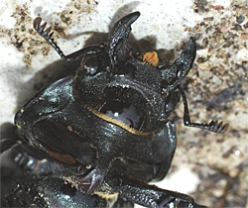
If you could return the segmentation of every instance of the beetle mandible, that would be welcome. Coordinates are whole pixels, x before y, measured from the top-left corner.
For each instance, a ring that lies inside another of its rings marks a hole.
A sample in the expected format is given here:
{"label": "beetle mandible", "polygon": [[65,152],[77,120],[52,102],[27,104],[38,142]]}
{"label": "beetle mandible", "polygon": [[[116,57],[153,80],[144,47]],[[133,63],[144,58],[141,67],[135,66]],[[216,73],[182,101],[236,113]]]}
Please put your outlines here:
{"label": "beetle mandible", "polygon": [[[176,147],[176,136],[174,123],[168,120],[169,114],[173,112],[181,96],[184,104],[184,125],[204,129],[214,132],[223,133],[229,125],[213,120],[209,124],[191,123],[185,92],[179,86],[190,70],[194,61],[196,53],[196,45],[194,39],[190,38],[187,48],[175,62],[169,67],[160,64],[156,52],[149,52],[140,57],[134,54],[128,42],[128,38],[132,25],[141,14],[137,11],[124,17],[118,21],[110,32],[106,43],[85,48],[70,55],[66,56],[57,45],[52,38],[51,28],[46,29],[46,23],[41,24],[41,18],[37,17],[34,21],[34,28],[58,53],[62,59],[69,61],[81,57],[81,63],[75,74],[59,80],[40,91],[16,113],[15,120],[20,141],[2,140],[3,151],[1,158],[5,172],[10,163],[22,168],[23,172],[35,176],[32,186],[27,183],[26,187],[33,188],[33,184],[38,183],[36,189],[40,192],[42,187],[43,194],[49,202],[42,202],[52,206],[61,206],[65,199],[62,195],[61,190],[65,180],[71,185],[64,190],[74,194],[67,194],[72,202],[63,204],[69,206],[73,203],[76,207],[93,206],[107,206],[99,199],[108,198],[108,207],[118,197],[148,207],[201,207],[189,196],[150,185],[146,182],[164,179],[169,169]],[[75,193],[81,197],[80,199],[74,197]],[[59,196],[60,202],[54,202]]]}

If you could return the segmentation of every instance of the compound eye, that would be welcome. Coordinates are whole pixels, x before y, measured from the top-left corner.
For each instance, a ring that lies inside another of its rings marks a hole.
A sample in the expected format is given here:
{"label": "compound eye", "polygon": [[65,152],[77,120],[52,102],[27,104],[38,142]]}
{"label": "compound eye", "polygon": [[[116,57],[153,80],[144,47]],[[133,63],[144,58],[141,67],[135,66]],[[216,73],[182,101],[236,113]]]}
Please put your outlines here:
{"label": "compound eye", "polygon": [[112,100],[114,101],[108,101],[103,104],[99,110],[100,112],[125,124],[132,128],[134,128],[138,130],[140,130],[142,127],[143,126],[145,117],[143,112],[142,112],[135,106],[126,102],[117,100]]}
{"label": "compound eye", "polygon": [[82,66],[84,71],[86,75],[92,76],[96,75],[99,71],[99,65],[98,61],[99,60],[98,58],[100,57],[92,56],[86,56],[82,59],[81,63],[81,67]]}

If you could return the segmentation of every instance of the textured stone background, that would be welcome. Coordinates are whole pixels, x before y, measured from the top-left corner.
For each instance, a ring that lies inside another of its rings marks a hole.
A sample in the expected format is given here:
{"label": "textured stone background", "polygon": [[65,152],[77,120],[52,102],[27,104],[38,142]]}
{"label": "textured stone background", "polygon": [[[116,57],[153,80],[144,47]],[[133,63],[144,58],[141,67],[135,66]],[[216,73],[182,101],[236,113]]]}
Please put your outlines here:
{"label": "textured stone background", "polygon": [[156,49],[164,62],[172,63],[179,55],[191,35],[196,38],[198,45],[197,57],[193,68],[183,84],[188,99],[192,121],[202,122],[206,123],[213,119],[218,119],[229,123],[229,128],[227,132],[221,135],[183,126],[182,122],[183,110],[182,104],[179,105],[173,116],[177,124],[178,138],[178,148],[170,171],[166,179],[157,185],[164,188],[176,190],[191,195],[200,203],[215,207],[248,207],[247,199],[248,195],[248,86],[248,2],[244,0],[218,0],[214,1],[198,0],[152,0],[135,1],[123,0],[113,1],[101,0],[97,1],[89,0],[59,0],[55,3],[47,0],[26,1],[22,0],[17,1],[1,0],[0,5],[0,106],[1,138],[11,135],[12,131],[14,115],[17,110],[34,95],[37,90],[72,72],[75,68],[61,61],[55,51],[40,37],[35,33],[32,27],[32,20],[39,15],[55,29],[54,37],[58,44],[67,55],[87,45],[105,40],[108,31],[118,19],[131,12],[137,10],[141,12],[141,16],[132,26],[132,42],[143,51]]}

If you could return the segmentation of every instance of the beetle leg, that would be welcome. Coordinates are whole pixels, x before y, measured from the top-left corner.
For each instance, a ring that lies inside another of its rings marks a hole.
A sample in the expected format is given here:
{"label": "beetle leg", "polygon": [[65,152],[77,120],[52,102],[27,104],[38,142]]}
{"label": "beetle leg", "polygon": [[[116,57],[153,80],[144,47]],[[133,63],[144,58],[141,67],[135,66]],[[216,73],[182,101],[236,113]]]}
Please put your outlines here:
{"label": "beetle leg", "polygon": [[172,191],[161,189],[153,185],[148,184],[134,179],[128,178],[130,179],[111,179],[107,180],[107,185],[121,196],[133,202],[146,207],[156,208],[161,207],[172,207],[177,208],[181,207],[188,208],[202,208],[206,207],[195,203],[193,198],[187,195]]}
{"label": "beetle leg", "polygon": [[94,54],[101,52],[103,45],[96,46],[92,46],[84,48],[71,54],[66,56],[60,48],[55,42],[53,38],[52,39],[53,32],[51,32],[51,27],[50,27],[45,30],[47,24],[45,21],[45,23],[41,25],[42,18],[40,17],[36,17],[33,23],[33,25],[34,29],[51,45],[60,56],[63,59],[69,62],[75,60],[75,59],[83,54],[87,55]]}

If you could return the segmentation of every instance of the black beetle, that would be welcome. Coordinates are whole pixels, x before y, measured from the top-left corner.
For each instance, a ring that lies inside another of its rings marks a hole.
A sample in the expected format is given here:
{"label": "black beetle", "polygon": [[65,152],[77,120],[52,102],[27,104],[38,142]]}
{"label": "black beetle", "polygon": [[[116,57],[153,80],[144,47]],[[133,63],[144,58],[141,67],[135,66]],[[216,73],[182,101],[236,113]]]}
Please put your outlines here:
{"label": "black beetle", "polygon": [[[20,139],[15,141],[6,139],[1,141],[1,166],[4,178],[8,178],[9,170],[14,167],[19,170],[22,179],[18,181],[18,187],[13,191],[4,191],[2,202],[3,206],[17,206],[21,204],[27,206],[75,207],[112,206],[116,199],[120,197],[114,206],[127,206],[128,202],[136,203],[148,207],[203,207],[196,204],[192,198],[186,195],[171,191],[161,189],[155,186],[147,184],[147,182],[163,179],[169,170],[176,146],[176,136],[174,124],[167,119],[182,97],[184,105],[184,125],[201,128],[220,133],[224,132],[228,125],[213,121],[208,124],[191,123],[187,105],[186,97],[179,85],[191,69],[196,53],[196,45],[194,39],[190,38],[188,46],[170,68],[159,64],[156,53],[149,52],[141,56],[134,54],[128,43],[128,37],[131,30],[131,24],[136,21],[141,13],[135,12],[124,17],[116,23],[108,37],[107,43],[85,48],[68,56],[64,55],[52,38],[51,28],[45,29],[46,23],[42,25],[39,17],[34,20],[34,28],[58,52],[61,57],[67,61],[82,57],[81,63],[74,76],[69,76],[59,80],[37,93],[15,116],[15,121]],[[8,188],[7,181],[2,181],[3,190]]]}

